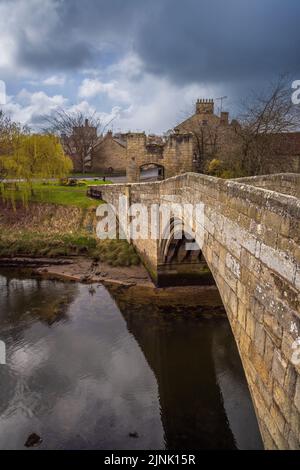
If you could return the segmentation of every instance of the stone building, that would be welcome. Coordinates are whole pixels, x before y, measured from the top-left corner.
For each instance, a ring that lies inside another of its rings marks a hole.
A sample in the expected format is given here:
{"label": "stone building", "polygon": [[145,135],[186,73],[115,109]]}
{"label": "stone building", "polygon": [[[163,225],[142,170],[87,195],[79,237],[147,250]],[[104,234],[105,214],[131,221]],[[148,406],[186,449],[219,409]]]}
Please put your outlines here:
{"label": "stone building", "polygon": [[[213,159],[230,162],[230,158],[242,158],[242,141],[240,135],[240,124],[235,120],[230,121],[228,111],[222,111],[219,115],[215,114],[213,99],[198,99],[195,106],[195,113],[176,126],[173,133],[168,137],[164,137],[142,133],[113,134],[110,130],[105,135],[97,136],[97,129],[89,125],[87,119],[84,126],[74,128],[72,137],[63,140],[67,152],[72,158],[75,171],[80,171],[91,172],[109,175],[119,175],[126,174],[130,182],[140,181],[147,170],[156,171],[153,178],[162,179],[189,171],[203,173],[207,172],[207,163]],[[294,172],[300,172],[300,132],[270,135],[270,145],[266,145],[270,150],[270,156],[264,163],[263,173]],[[73,144],[87,137],[88,143],[84,148],[84,158],[77,155]]]}
{"label": "stone building", "polygon": [[158,169],[158,179],[162,179],[177,175],[181,173],[197,171],[194,163],[193,140],[193,134],[185,132],[173,134],[165,139],[154,139],[153,136],[147,137],[145,133],[127,133],[127,178],[128,182],[135,182],[140,181],[143,169],[151,167]]}
{"label": "stone building", "polygon": [[[229,112],[221,112],[219,116],[214,113],[214,101],[211,99],[198,99],[196,103],[195,113],[174,128],[175,133],[192,132],[194,141],[194,161],[198,172],[205,172],[207,162],[215,158],[225,161],[242,156],[242,142],[239,130],[241,125],[235,120],[229,121]],[[262,172],[268,174],[283,172],[300,172],[300,132],[287,132],[278,134],[269,134],[267,145],[267,156],[264,161]]]}
{"label": "stone building", "polygon": [[92,172],[97,172],[105,174],[125,174],[126,172],[127,163],[126,136],[123,134],[119,134],[113,135],[112,131],[108,131],[106,135],[98,138],[91,152],[91,164],[90,168]]}
{"label": "stone building", "polygon": [[194,159],[197,170],[201,172],[205,171],[205,166],[208,160],[225,157],[228,153],[237,152],[240,144],[236,129],[239,125],[236,120],[229,121],[229,113],[226,111],[222,111],[219,116],[214,113],[214,99],[198,99],[196,103],[194,114],[179,124],[174,129],[175,133],[189,132],[193,134],[193,143]]}
{"label": "stone building", "polygon": [[87,171],[110,175],[115,175],[126,174],[129,182],[133,182],[140,181],[145,170],[151,169],[155,170],[155,174],[154,179],[162,179],[188,171],[197,171],[194,162],[193,141],[193,137],[191,133],[176,133],[167,138],[154,135],[147,136],[144,132],[140,133],[114,134],[110,130],[104,137],[100,136],[94,144],[90,153]]}

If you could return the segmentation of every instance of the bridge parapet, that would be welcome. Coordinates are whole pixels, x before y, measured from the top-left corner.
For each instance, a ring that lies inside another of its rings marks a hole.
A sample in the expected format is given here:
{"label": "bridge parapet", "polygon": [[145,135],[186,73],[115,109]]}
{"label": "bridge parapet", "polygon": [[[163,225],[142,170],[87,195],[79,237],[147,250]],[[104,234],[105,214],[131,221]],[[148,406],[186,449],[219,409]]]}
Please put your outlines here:
{"label": "bridge parapet", "polygon": [[[300,448],[300,361],[295,353],[299,352],[300,336],[300,199],[290,195],[255,186],[245,181],[224,180],[199,174],[187,173],[161,182],[113,185],[108,185],[100,189],[104,200],[116,205],[120,194],[127,194],[131,203],[141,202],[149,206],[153,203],[175,202],[195,204],[203,202],[205,216],[203,254],[216,282],[226,310],[240,354],[256,411],[265,447],[287,449]],[[133,242],[153,274],[159,269],[161,240],[133,240]]]}
{"label": "bridge parapet", "polygon": [[300,198],[300,174],[292,173],[282,173],[280,174],[276,174],[257,176],[241,178],[235,180],[235,181],[267,189],[286,194]]}

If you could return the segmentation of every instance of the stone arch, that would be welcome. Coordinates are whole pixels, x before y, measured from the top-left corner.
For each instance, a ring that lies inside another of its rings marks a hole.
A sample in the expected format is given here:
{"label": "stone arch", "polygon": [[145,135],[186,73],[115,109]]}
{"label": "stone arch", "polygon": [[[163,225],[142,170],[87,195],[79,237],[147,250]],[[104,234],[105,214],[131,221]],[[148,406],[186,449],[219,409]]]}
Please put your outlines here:
{"label": "stone arch", "polygon": [[[174,234],[180,231],[184,224],[186,233],[190,235],[189,243],[196,243],[199,248],[195,255],[200,266],[206,266],[209,275],[201,277],[196,272],[195,280],[195,284],[200,284],[204,285],[211,284],[215,284],[223,304],[231,329],[243,368],[251,398],[252,404],[255,411],[259,428],[263,439],[265,438],[265,433],[264,424],[261,419],[261,412],[258,408],[253,389],[252,379],[249,375],[249,368],[245,357],[244,346],[240,344],[240,337],[237,328],[237,320],[233,317],[232,312],[233,304],[238,308],[238,293],[231,289],[231,294],[228,295],[227,285],[220,282],[220,278],[209,253],[207,241],[210,235],[209,230],[205,233],[203,244],[201,244],[201,248],[193,236],[193,232],[187,221],[178,217],[172,217],[170,220],[170,237],[164,238],[167,232],[167,226],[163,232],[158,247],[158,274],[157,283],[160,288],[169,285],[176,286],[176,278],[171,278],[171,285],[164,281],[163,276],[165,273],[162,266],[168,265],[168,257],[173,248],[172,245]],[[184,237],[178,241],[181,246],[188,240]],[[179,281],[178,285],[182,285],[182,273],[179,271]],[[187,275],[187,284],[192,285],[191,280]],[[167,271],[168,277],[171,273]]]}
{"label": "stone arch", "polygon": [[195,239],[195,235],[189,223],[182,218],[176,216],[172,216],[162,231],[162,233],[158,248],[158,264],[157,285],[161,287],[168,285],[194,285],[208,285],[214,283],[213,277],[207,263],[199,242]]}
{"label": "stone arch", "polygon": [[[239,181],[225,180],[198,174],[187,173],[160,182],[102,187],[101,191],[110,201],[114,201],[120,192],[129,192],[132,202],[142,202],[148,204],[204,204],[205,221],[202,251],[220,293],[238,347],[254,405],[265,447],[269,449],[300,449],[300,366],[293,353],[299,353],[300,323],[300,213],[298,176],[274,175]],[[157,272],[161,267],[161,241],[150,239],[132,241],[155,281]]]}
{"label": "stone arch", "polygon": [[161,164],[154,162],[148,162],[150,163],[145,163],[139,166],[139,180],[142,181],[143,181],[143,172],[146,172],[147,170],[156,169],[157,171],[157,179],[155,176],[152,178],[159,180],[164,180],[165,176],[165,167]]}

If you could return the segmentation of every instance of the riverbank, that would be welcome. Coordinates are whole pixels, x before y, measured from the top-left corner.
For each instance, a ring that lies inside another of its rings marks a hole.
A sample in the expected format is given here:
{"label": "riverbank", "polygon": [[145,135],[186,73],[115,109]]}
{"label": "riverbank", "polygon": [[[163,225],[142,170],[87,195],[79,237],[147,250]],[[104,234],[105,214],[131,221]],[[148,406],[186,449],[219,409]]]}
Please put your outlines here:
{"label": "riverbank", "polygon": [[154,287],[151,279],[145,268],[141,264],[132,266],[112,266],[106,262],[102,262],[88,257],[60,257],[56,258],[38,257],[27,257],[21,256],[19,257],[0,257],[0,267],[5,268],[12,268],[20,270],[25,270],[34,275],[38,275],[46,278],[73,281],[91,284],[96,283],[107,283],[119,285],[130,286],[137,285],[141,286]]}
{"label": "riverbank", "polygon": [[[15,211],[10,204],[2,201],[0,205],[0,267],[24,270],[35,276],[72,281],[90,284],[99,283],[111,286],[130,288],[126,295],[131,295],[133,299],[140,298],[140,302],[151,303],[151,299],[157,301],[163,301],[164,297],[163,292],[173,292],[177,300],[182,298],[183,305],[189,302],[199,303],[201,297],[201,305],[214,304],[221,307],[222,303],[216,287],[210,286],[181,287],[161,289],[156,288],[147,271],[141,263],[139,258],[132,245],[123,240],[97,240],[96,235],[96,207],[79,207],[67,205],[31,202],[27,206],[17,201]],[[170,298],[168,293],[167,303]]]}
{"label": "riverbank", "polygon": [[174,313],[179,306],[184,307],[194,308],[199,312],[209,309],[209,313],[226,314],[216,285],[204,286],[196,286],[156,287],[143,265],[124,267],[114,267],[108,264],[93,260],[85,257],[61,258],[54,259],[44,258],[16,257],[18,258],[0,258],[0,270],[5,271],[9,270],[16,271],[20,274],[45,279],[88,284],[92,294],[99,283],[105,285],[120,305],[127,304],[133,312],[137,305],[143,305],[148,308],[152,303],[163,308],[175,307]]}
{"label": "riverbank", "polygon": [[124,240],[99,240],[96,236],[97,219],[95,206],[87,207],[81,207],[57,204],[31,202],[27,206],[17,201],[14,209],[9,202],[0,201],[0,258],[30,257],[35,258],[52,258],[82,256],[105,262],[113,266],[134,266],[140,264],[140,260],[133,247]]}

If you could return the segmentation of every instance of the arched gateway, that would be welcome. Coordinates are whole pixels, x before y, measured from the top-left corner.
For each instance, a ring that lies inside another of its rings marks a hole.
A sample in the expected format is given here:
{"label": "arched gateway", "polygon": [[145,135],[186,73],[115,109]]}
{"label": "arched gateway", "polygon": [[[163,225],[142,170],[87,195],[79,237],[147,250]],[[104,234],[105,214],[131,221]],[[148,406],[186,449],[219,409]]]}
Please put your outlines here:
{"label": "arched gateway", "polygon": [[175,203],[204,204],[204,223],[203,244],[197,254],[184,253],[180,244],[174,242],[175,223],[168,239],[155,239],[134,240],[134,244],[155,280],[166,266],[174,264],[189,264],[192,270],[206,261],[220,292],[239,351],[252,397],[265,447],[269,449],[294,449],[300,447],[300,356],[299,352],[300,334],[300,175],[276,175],[229,181],[198,174],[188,173],[161,182],[105,186],[91,191],[101,191],[102,199],[118,207],[119,195],[127,195],[131,203],[142,203],[148,206],[152,204]]}
{"label": "arched gateway", "polygon": [[139,180],[140,182],[145,181],[155,181],[155,180],[159,181],[164,180],[165,176],[165,169],[163,165],[155,163],[148,163],[141,165],[139,169]]}

